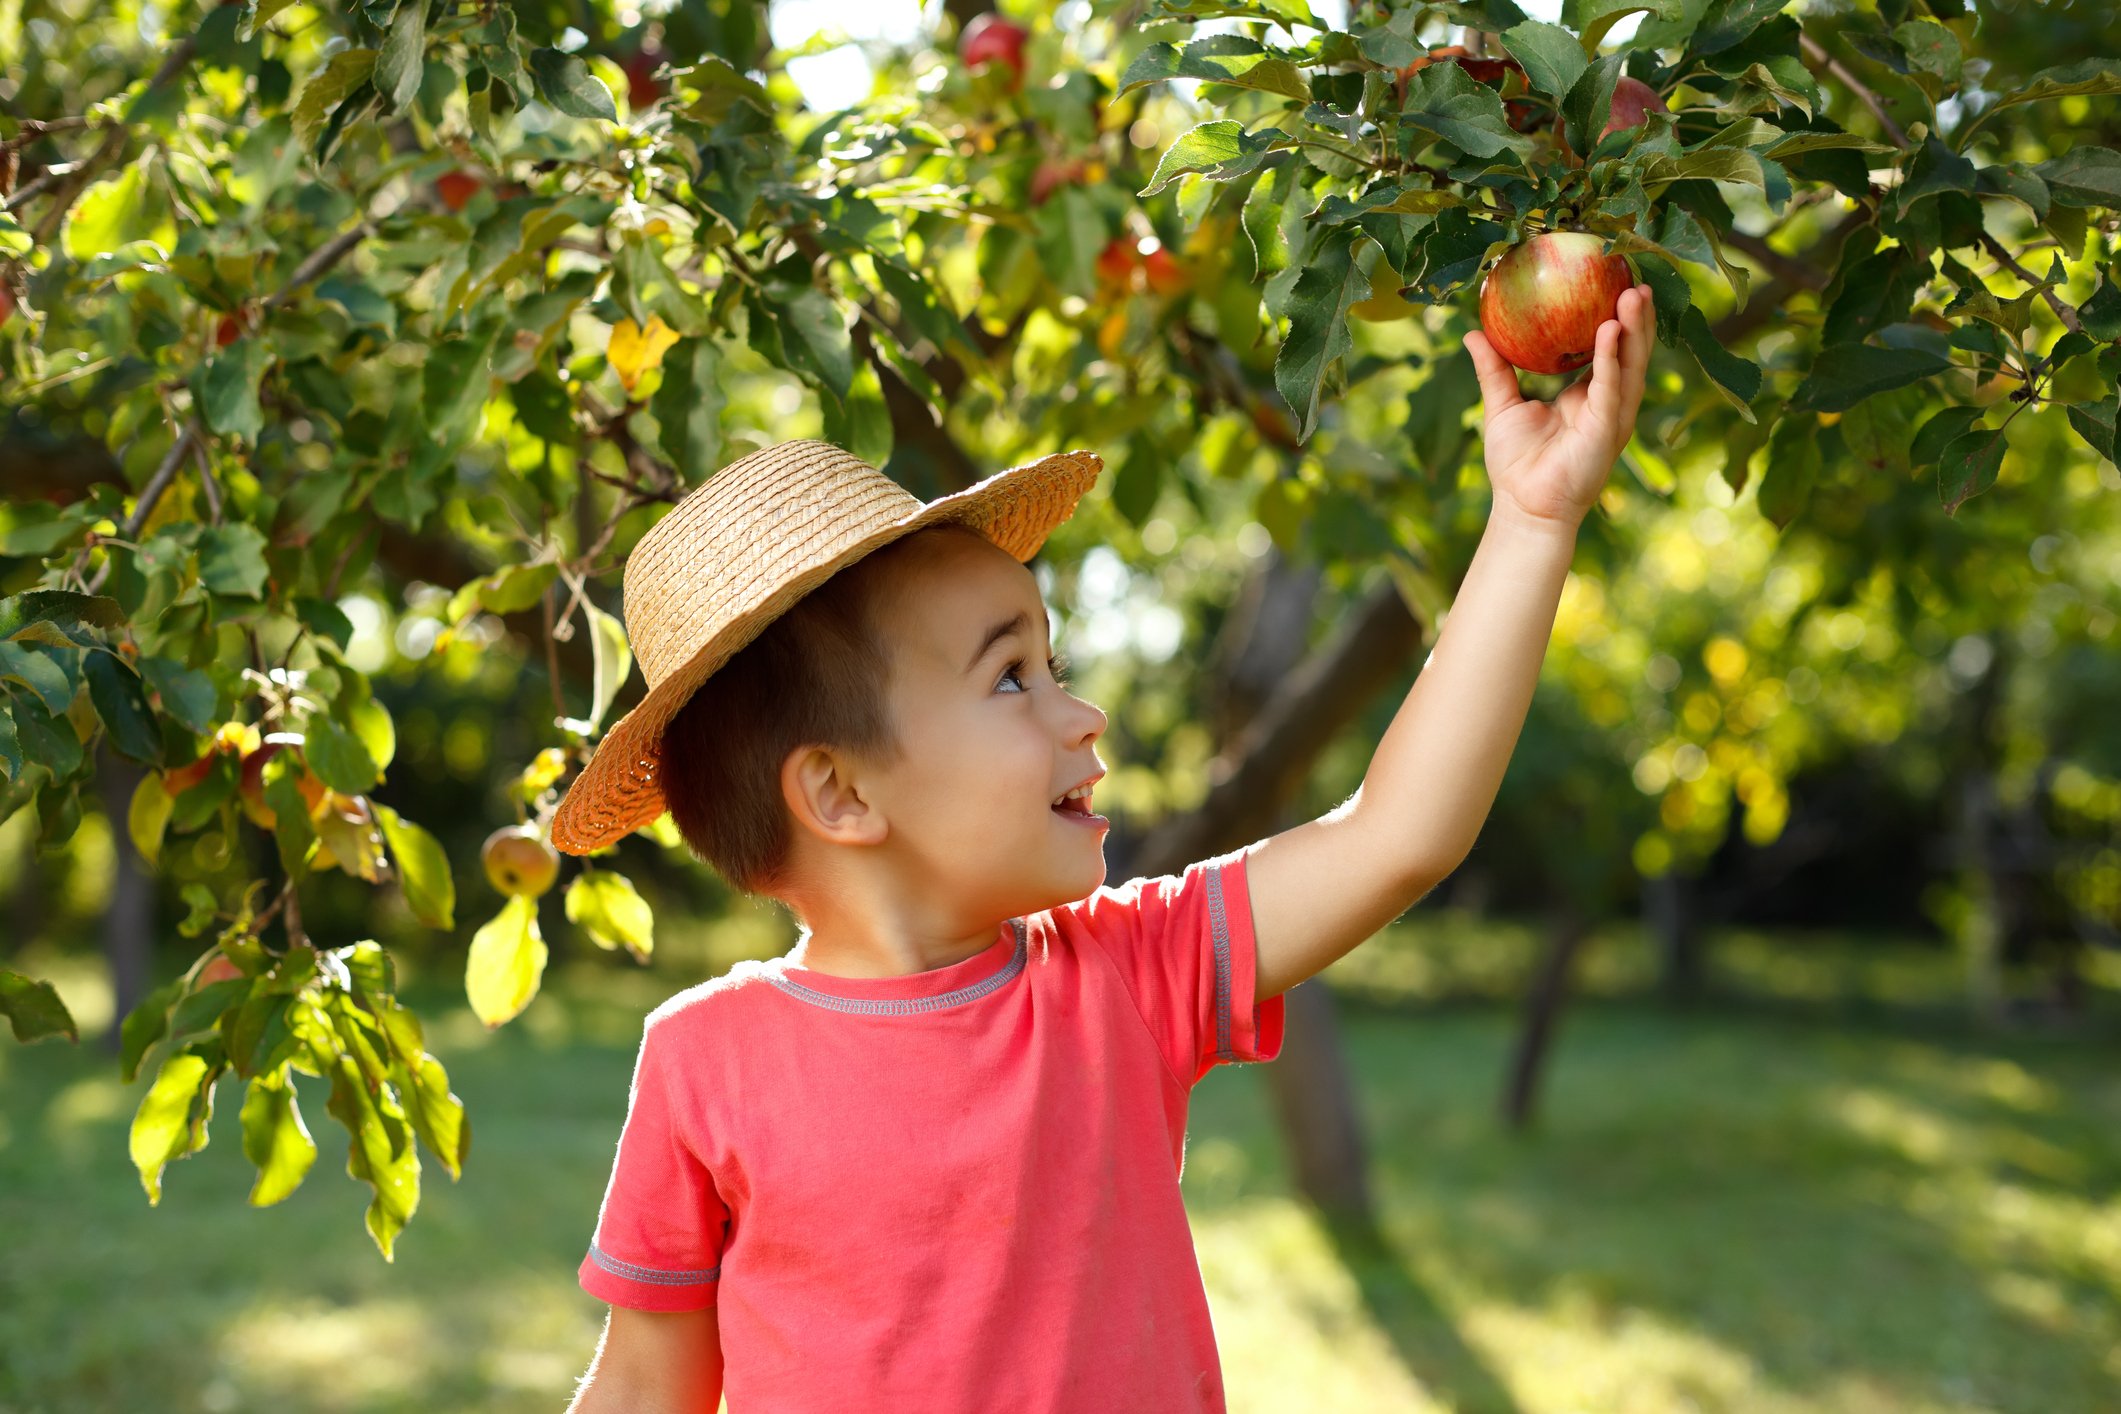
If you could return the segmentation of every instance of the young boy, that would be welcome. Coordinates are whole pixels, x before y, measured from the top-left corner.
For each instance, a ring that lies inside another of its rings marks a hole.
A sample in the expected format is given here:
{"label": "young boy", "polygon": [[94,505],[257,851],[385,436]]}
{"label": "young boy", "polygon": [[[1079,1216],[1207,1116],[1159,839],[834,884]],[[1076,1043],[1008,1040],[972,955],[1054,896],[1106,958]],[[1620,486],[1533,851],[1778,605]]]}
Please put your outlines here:
{"label": "young boy", "polygon": [[1281,1045],[1282,995],[1400,915],[1463,860],[1489,808],[1528,707],[1578,527],[1631,434],[1651,342],[1648,288],[1635,287],[1599,332],[1592,375],[1549,404],[1522,400],[1513,370],[1474,332],[1494,504],[1487,529],[1433,653],[1352,798],[1322,818],[1166,877],[1105,886],[1104,818],[1088,812],[1105,714],[1068,692],[1028,560],[1099,472],[1094,456],[1061,453],[926,505],[836,447],[794,442],[746,457],[707,480],[642,539],[625,572],[626,617],[651,692],[612,732],[555,816],[554,843],[581,854],[669,811],[691,848],[741,890],[782,900],[803,923],[793,951],[677,993],[647,1018],[617,1155],[579,1283],[613,1307],[577,1411],[742,1411],[1223,1410],[1218,1353],[1178,1186],[1190,1088],[1216,1062],[1272,1060]]}

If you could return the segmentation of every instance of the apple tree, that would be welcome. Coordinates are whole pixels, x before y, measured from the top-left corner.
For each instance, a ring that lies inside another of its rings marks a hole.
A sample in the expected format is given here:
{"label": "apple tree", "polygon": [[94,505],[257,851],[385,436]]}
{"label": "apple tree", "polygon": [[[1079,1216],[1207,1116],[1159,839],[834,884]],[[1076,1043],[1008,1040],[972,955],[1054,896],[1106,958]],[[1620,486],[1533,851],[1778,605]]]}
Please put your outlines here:
{"label": "apple tree", "polygon": [[[1924,584],[1949,579],[1950,537],[1997,501],[2056,508],[2093,494],[2026,454],[2031,426],[2064,427],[2077,463],[2112,458],[2121,303],[2108,278],[2121,169],[2109,107],[2121,68],[2062,45],[2063,20],[2004,24],[1952,0],[1798,18],[1774,0],[1577,1],[1558,25],[1528,19],[1509,2],[1357,7],[1334,29],[1295,0],[1099,5],[1078,25],[1025,9],[872,52],[873,86],[832,112],[808,107],[753,0],[701,0],[648,16],[626,5],[389,0],[75,7],[30,0],[0,44],[0,344],[10,425],[0,445],[0,817],[29,811],[47,848],[76,831],[99,753],[138,764],[139,789],[107,810],[184,905],[189,967],[126,1009],[122,1072],[150,1077],[130,1137],[145,1188],[204,1142],[220,1082],[238,1085],[258,1204],[292,1192],[316,1158],[301,1090],[340,1124],[384,1254],[417,1207],[423,1153],[457,1175],[470,1126],[376,942],[312,932],[303,910],[330,873],[398,894],[421,922],[454,931],[465,865],[392,804],[398,724],[350,648],[349,593],[405,603],[416,580],[437,646],[518,638],[549,680],[481,867],[506,902],[478,922],[463,960],[469,1003],[492,1026],[532,1003],[559,923],[568,942],[652,957],[654,916],[624,870],[669,827],[561,873],[543,834],[559,794],[635,687],[613,593],[632,542],[684,490],[770,434],[826,435],[930,497],[1057,444],[1098,447],[1110,460],[1108,532],[1134,551],[1167,493],[1209,519],[1235,505],[1343,592],[1380,561],[1388,573],[1298,695],[1210,787],[1196,751],[1180,771],[1200,789],[1159,838],[1171,850],[1283,804],[1330,732],[1403,668],[1447,604],[1483,521],[1470,366],[1458,348],[1485,270],[1527,236],[1587,232],[1654,286],[1665,355],[1657,395],[1584,557],[1592,570],[1627,553],[1630,507],[1656,507],[1705,465],[1786,534],[1846,536]],[[73,1031],[50,986],[0,970],[0,1001],[20,1039]],[[762,388],[791,394],[774,429],[752,414]],[[1150,759],[1198,737],[1145,726]]]}

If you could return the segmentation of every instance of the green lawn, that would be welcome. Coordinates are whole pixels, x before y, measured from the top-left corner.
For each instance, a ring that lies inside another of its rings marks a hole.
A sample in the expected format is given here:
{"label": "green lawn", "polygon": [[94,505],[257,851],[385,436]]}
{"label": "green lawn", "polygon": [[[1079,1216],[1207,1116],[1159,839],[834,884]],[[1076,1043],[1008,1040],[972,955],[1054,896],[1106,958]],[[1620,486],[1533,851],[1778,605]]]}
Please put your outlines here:
{"label": "green lawn", "polygon": [[[1350,1005],[1343,1013],[1373,1135],[1384,1245],[1336,1237],[1289,1197],[1256,1068],[1215,1072],[1198,1091],[1186,1183],[1235,1411],[1455,1410],[1563,1414],[1705,1411],[2015,1411],[2074,1414],[2121,1408],[2121,1047],[2086,1028],[2071,1036],[1980,1036],[1944,1018],[1788,1004],[1723,1006],[1683,1019],[1627,998],[1592,998],[1567,1021],[1538,1133],[1505,1138],[1490,1117],[1511,1018],[1484,1004]],[[97,1051],[0,1043],[0,1414],[117,1411],[558,1410],[589,1356],[605,1309],[573,1284],[618,1135],[641,1010],[680,979],[562,962],[525,1018],[492,1037],[435,994],[415,997],[476,1126],[466,1178],[454,1186],[430,1164],[421,1209],[386,1266],[359,1225],[366,1190],[344,1177],[344,1135],[311,1105],[322,1154],[305,1187],[277,1209],[249,1210],[233,1088],[224,1087],[209,1150],[170,1168],[160,1209],[149,1209],[124,1153],[136,1095]]]}

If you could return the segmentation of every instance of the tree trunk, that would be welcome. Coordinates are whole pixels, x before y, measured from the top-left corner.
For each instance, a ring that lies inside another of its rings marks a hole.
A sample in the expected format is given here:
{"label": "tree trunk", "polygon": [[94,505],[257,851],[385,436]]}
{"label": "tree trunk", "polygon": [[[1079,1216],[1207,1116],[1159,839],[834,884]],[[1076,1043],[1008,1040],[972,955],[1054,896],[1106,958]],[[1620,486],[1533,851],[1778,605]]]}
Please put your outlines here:
{"label": "tree trunk", "polygon": [[1553,916],[1544,952],[1527,997],[1523,1023],[1511,1061],[1502,1107],[1504,1121],[1513,1131],[1527,1128],[1535,1112],[1544,1066],[1567,994],[1575,957],[1588,933],[1587,919],[1572,905],[1561,905]]}
{"label": "tree trunk", "polygon": [[[1308,567],[1287,565],[1276,553],[1253,573],[1211,653],[1211,720],[1223,745],[1210,774],[1217,782],[1200,808],[1164,821],[1128,846],[1128,873],[1153,876],[1173,872],[1193,860],[1227,851],[1286,826],[1286,806],[1319,754],[1383,686],[1409,667],[1425,635],[1389,580],[1356,604],[1327,644],[1305,653],[1319,575]],[[1330,993],[1317,981],[1285,993],[1284,1052],[1268,1070],[1268,1083],[1298,1190],[1324,1214],[1374,1227],[1363,1132]]]}
{"label": "tree trunk", "polygon": [[1702,942],[1694,881],[1674,870],[1642,881],[1644,921],[1657,957],[1659,991],[1668,1003],[1683,1006],[1699,1000],[1703,986]]}
{"label": "tree trunk", "polygon": [[114,994],[114,1010],[110,1026],[101,1039],[104,1049],[114,1054],[120,1049],[120,1028],[125,1017],[150,988],[154,884],[143,869],[131,841],[127,825],[131,796],[142,775],[138,767],[112,753],[106,745],[97,755],[97,786],[112,833],[114,865],[110,897],[102,923],[102,942]]}
{"label": "tree trunk", "polygon": [[1322,980],[1312,979],[1284,993],[1285,1023],[1284,1048],[1278,1060],[1264,1071],[1298,1190],[1327,1216],[1360,1224],[1374,1221],[1372,1197],[1367,1180],[1367,1147],[1349,1070],[1340,1041],[1333,996]]}

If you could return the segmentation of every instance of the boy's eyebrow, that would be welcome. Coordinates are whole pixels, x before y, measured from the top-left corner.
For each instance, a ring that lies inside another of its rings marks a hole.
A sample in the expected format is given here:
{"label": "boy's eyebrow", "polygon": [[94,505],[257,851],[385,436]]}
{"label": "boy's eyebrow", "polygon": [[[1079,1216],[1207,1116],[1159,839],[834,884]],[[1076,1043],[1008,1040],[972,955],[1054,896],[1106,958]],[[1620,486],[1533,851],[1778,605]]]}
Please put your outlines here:
{"label": "boy's eyebrow", "polygon": [[1019,609],[1012,617],[996,623],[988,629],[978,648],[967,663],[964,672],[968,673],[974,669],[998,641],[1012,634],[1021,634],[1028,630],[1030,619],[1027,610]]}

